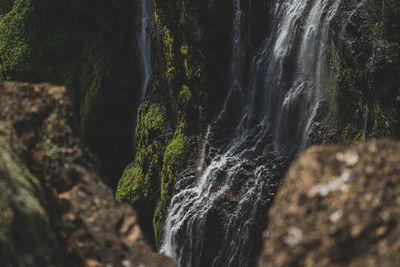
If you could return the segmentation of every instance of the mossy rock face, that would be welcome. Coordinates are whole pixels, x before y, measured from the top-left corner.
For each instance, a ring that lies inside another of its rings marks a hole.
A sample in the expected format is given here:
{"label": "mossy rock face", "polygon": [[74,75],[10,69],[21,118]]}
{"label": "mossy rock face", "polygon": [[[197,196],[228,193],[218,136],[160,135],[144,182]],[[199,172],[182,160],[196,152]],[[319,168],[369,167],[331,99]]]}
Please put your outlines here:
{"label": "mossy rock face", "polygon": [[216,113],[216,108],[222,100],[224,93],[220,88],[225,88],[224,80],[220,78],[226,75],[225,65],[230,59],[230,51],[225,47],[230,47],[231,3],[206,0],[198,1],[188,1],[176,0],[170,1],[154,0],[154,13],[156,33],[155,44],[153,48],[154,55],[154,81],[147,96],[147,102],[143,104],[138,113],[135,141],[135,159],[125,170],[119,184],[116,196],[119,201],[125,201],[135,205],[141,213],[147,215],[146,224],[152,224],[156,243],[159,245],[162,240],[162,232],[168,204],[174,192],[174,186],[181,172],[195,161],[201,133],[206,127],[208,120]]}
{"label": "mossy rock face", "polygon": [[160,245],[162,232],[164,227],[164,223],[166,216],[168,200],[172,197],[173,189],[174,184],[177,180],[179,173],[187,163],[188,149],[188,145],[187,138],[184,133],[184,125],[181,125],[174,134],[174,138],[170,141],[165,150],[163,160],[163,164],[161,172],[160,198],[159,198],[154,214],[153,221],[153,225],[156,243]]}
{"label": "mossy rock face", "polygon": [[[119,184],[116,196],[119,201],[126,201],[145,211],[152,210],[147,221],[152,221],[156,244],[160,243],[168,203],[173,194],[174,185],[180,172],[187,166],[190,156],[188,149],[188,138],[198,136],[204,127],[207,115],[204,111],[208,102],[209,92],[215,93],[215,84],[208,78],[217,73],[214,69],[209,69],[206,65],[216,67],[222,54],[214,55],[217,37],[215,23],[217,10],[222,10],[220,6],[211,1],[155,1],[154,2],[154,12],[157,35],[157,57],[155,78],[158,82],[157,86],[150,95],[149,102],[144,104],[139,109],[135,139],[135,160],[125,170]],[[162,116],[158,116],[161,110]]]}
{"label": "mossy rock face", "polygon": [[147,220],[152,219],[155,233],[156,242],[161,241],[156,237],[160,234],[165,216],[167,202],[172,195],[173,191],[173,186],[176,181],[178,175],[185,165],[187,152],[187,138],[184,133],[186,125],[182,123],[175,132],[172,138],[166,145],[167,128],[165,108],[158,104],[152,104],[145,102],[139,109],[138,119],[135,138],[136,142],[136,154],[134,162],[128,165],[120,179],[116,194],[116,200],[123,202],[127,202],[136,206],[140,210],[144,210],[150,216]]}
{"label": "mossy rock face", "polygon": [[160,200],[164,211],[166,202],[172,191],[171,188],[175,181],[179,171],[184,166],[187,148],[186,143],[186,137],[184,133],[184,124],[181,124],[171,140],[164,146],[165,141],[164,136],[166,135],[165,110],[163,107],[157,104],[150,104],[146,102],[140,106],[136,134],[136,156],[134,162],[128,165],[120,179],[116,194],[117,201],[124,201],[134,205],[139,200],[148,204],[149,207],[153,207]]}
{"label": "mossy rock face", "polygon": [[133,141],[132,132],[139,95],[138,76],[137,56],[134,49],[135,13],[134,2],[125,0],[107,1],[78,1],[74,0],[60,1],[38,0],[0,0],[0,80],[14,80],[34,82],[47,82],[66,86],[75,106],[75,111],[80,117],[79,127],[82,137],[92,150],[102,158],[108,176],[116,176],[132,156],[129,144]]}
{"label": "mossy rock face", "polygon": [[145,102],[139,109],[137,125],[135,137],[136,143],[136,152],[135,161],[126,168],[119,182],[116,194],[117,201],[124,201],[133,204],[138,200],[142,200],[147,203],[151,207],[157,198],[159,190],[159,180],[158,175],[161,169],[164,138],[165,134],[165,108],[158,104],[152,104]]}
{"label": "mossy rock face", "polygon": [[0,266],[46,266],[56,263],[56,245],[50,225],[48,216],[44,207],[44,198],[42,188],[38,179],[32,175],[23,162],[23,148],[12,127],[6,124],[0,122]]}

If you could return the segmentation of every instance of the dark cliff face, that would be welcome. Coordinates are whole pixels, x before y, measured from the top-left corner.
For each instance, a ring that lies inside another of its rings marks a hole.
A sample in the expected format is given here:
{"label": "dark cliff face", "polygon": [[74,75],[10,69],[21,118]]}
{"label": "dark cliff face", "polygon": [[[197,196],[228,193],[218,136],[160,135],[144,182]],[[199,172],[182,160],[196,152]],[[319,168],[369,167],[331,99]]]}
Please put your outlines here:
{"label": "dark cliff face", "polygon": [[72,1],[49,1],[45,0],[33,1],[18,0],[14,1],[5,0],[0,2],[0,80],[18,80],[36,82],[44,81],[67,86],[68,92],[74,103],[76,113],[79,117],[79,125],[81,136],[94,152],[99,155],[110,179],[110,183],[115,185],[121,169],[132,159],[132,135],[136,110],[139,98],[139,70],[135,39],[136,10],[133,1]]}
{"label": "dark cliff face", "polygon": [[148,91],[147,101],[139,108],[135,140],[135,146],[136,154],[134,162],[126,168],[119,184],[116,195],[118,200],[134,204],[147,215],[143,219],[149,227],[149,233],[154,227],[155,239],[158,244],[162,241],[161,235],[166,214],[166,208],[179,172],[195,163],[202,134],[207,122],[213,115],[223,99],[225,79],[227,75],[226,63],[230,58],[229,45],[230,23],[231,12],[229,8],[230,3],[207,1],[154,1],[154,10],[156,33],[153,50],[153,64],[154,68],[153,81]]}
{"label": "dark cliff face", "polygon": [[322,128],[326,127],[325,132],[316,130],[316,140],[324,138],[331,142],[351,144],[359,142],[367,138],[389,136],[396,138],[400,138],[400,90],[400,82],[399,25],[400,17],[398,1],[370,1],[342,1],[335,18],[330,29],[330,40],[329,47],[330,61],[328,67],[333,78],[333,83],[328,83],[326,88],[327,94],[331,96],[331,100],[327,100],[326,106],[330,106],[330,113],[321,109]]}

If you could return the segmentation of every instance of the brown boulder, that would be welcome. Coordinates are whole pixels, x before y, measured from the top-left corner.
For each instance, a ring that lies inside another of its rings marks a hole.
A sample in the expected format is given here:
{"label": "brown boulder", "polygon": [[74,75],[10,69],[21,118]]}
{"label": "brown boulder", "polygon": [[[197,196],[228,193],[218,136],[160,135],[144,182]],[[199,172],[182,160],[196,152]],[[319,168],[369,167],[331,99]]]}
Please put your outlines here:
{"label": "brown boulder", "polygon": [[398,266],[400,258],[400,142],[385,141],[373,141],[353,147],[345,148],[331,146],[321,147],[312,147],[303,154],[291,168],[285,179],[269,213],[269,225],[264,240],[264,247],[259,259],[259,266]]}
{"label": "brown boulder", "polygon": [[[37,177],[45,199],[40,201],[47,214],[42,214],[43,220],[49,218],[50,227],[48,236],[55,234],[56,246],[40,248],[39,257],[25,266],[44,266],[39,263],[48,262],[56,266],[172,266],[176,265],[172,260],[156,253],[147,243],[138,222],[137,213],[128,205],[117,203],[114,199],[113,192],[106,184],[97,160],[82,144],[75,133],[72,103],[67,99],[65,87],[58,87],[47,84],[39,84],[15,83],[9,82],[0,84],[0,120],[13,127],[25,147],[22,158],[26,158],[28,169]],[[12,240],[13,246],[17,248],[24,245],[27,240]],[[14,220],[13,231],[18,231],[17,227],[24,223],[16,221],[21,216]],[[36,240],[37,244],[44,246],[52,243]],[[34,179],[30,173],[26,179]],[[24,250],[18,250],[23,252],[16,256],[23,256]],[[16,162],[26,162],[20,159]],[[49,253],[42,253],[48,249]],[[4,179],[3,175],[0,180]]]}

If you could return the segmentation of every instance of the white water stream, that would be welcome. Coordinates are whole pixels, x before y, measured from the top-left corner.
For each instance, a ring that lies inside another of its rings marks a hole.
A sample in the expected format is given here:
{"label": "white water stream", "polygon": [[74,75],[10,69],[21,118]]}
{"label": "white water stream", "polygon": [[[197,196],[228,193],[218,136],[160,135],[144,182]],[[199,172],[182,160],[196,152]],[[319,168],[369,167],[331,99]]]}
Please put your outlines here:
{"label": "white water stream", "polygon": [[[308,133],[324,96],[323,85],[327,75],[324,70],[326,57],[325,52],[329,26],[342,0],[275,0],[272,7],[269,33],[258,51],[253,51],[249,66],[245,66],[245,58],[247,48],[246,19],[239,0],[233,0],[232,53],[229,88],[225,103],[212,125],[218,125],[227,114],[230,101],[235,97],[240,99],[240,117],[229,142],[223,150],[206,163],[207,152],[204,146],[196,181],[193,185],[179,190],[171,200],[165,225],[164,241],[160,251],[178,260],[180,266],[202,266],[203,262],[211,262],[215,266],[249,266],[255,263],[254,254],[258,248],[257,241],[262,232],[266,217],[266,211],[272,200],[279,182],[274,175],[279,167],[280,162],[291,159],[307,146]],[[222,221],[222,228],[211,237],[210,232],[215,222],[215,217]],[[209,142],[210,131],[215,128],[210,126],[204,139],[204,145]],[[209,241],[214,239],[215,250],[209,255]],[[226,210],[228,214],[215,216],[216,207],[220,210]],[[249,80],[245,85],[243,78],[247,68]]]}
{"label": "white water stream", "polygon": [[151,60],[151,34],[153,30],[153,25],[154,21],[153,14],[153,6],[152,0],[137,0],[138,19],[137,24],[137,45],[139,53],[139,57],[141,69],[141,77],[140,100],[140,104],[144,99],[145,95],[151,80],[152,73]]}

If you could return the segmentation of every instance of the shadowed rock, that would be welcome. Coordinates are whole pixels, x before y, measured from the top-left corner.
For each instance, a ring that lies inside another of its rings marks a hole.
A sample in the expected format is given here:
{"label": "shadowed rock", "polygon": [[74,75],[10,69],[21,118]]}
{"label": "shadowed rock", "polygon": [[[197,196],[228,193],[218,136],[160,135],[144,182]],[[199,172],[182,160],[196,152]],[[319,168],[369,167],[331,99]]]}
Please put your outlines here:
{"label": "shadowed rock", "polygon": [[264,248],[259,259],[259,266],[394,266],[400,262],[400,190],[400,142],[385,141],[373,141],[353,147],[345,148],[331,146],[323,147],[313,147],[306,151],[291,168],[281,187],[274,204],[270,211],[268,231],[265,233]]}
{"label": "shadowed rock", "polygon": [[0,219],[0,266],[175,266],[173,261],[154,252],[147,243],[139,226],[136,212],[128,205],[118,204],[114,199],[112,190],[107,187],[96,158],[82,145],[75,132],[71,103],[66,96],[66,88],[52,86],[48,84],[32,85],[24,83],[2,83],[0,87],[0,123],[0,188],[1,192],[0,201],[1,214]]}

